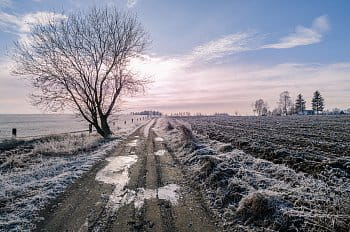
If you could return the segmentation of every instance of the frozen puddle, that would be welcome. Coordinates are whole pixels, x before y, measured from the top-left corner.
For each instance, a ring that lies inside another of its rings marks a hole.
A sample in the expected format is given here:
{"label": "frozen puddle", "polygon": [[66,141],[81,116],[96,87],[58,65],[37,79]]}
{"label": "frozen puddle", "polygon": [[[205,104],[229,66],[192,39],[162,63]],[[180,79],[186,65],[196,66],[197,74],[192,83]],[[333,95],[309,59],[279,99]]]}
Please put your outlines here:
{"label": "frozen puddle", "polygon": [[163,142],[164,140],[164,139],[160,137],[156,137],[155,140],[157,142]]}
{"label": "frozen puddle", "polygon": [[131,190],[127,189],[118,193],[120,194],[111,196],[110,205],[109,205],[112,209],[117,210],[121,207],[125,205],[133,203],[135,208],[139,210],[143,207],[145,200],[154,199],[158,199],[165,200],[169,201],[172,205],[176,205],[178,203],[180,186],[175,184],[170,184],[163,187],[156,189],[149,189],[139,188],[135,190]]}
{"label": "frozen puddle", "polygon": [[157,189],[144,189],[142,188],[138,189],[136,195],[135,193],[134,207],[137,209],[141,209],[144,204],[144,201],[148,199],[158,199],[165,200],[169,201],[172,205],[176,205],[178,202],[179,196],[178,191],[180,190],[180,186],[179,186],[175,184],[170,184],[163,187],[161,187]]}
{"label": "frozen puddle", "polygon": [[138,139],[136,139],[127,144],[127,146],[136,147],[137,145]]}
{"label": "frozen puddle", "polygon": [[[105,160],[109,161],[109,164],[97,173],[95,180],[103,182],[109,184],[113,184],[115,187],[111,195],[108,200],[107,207],[112,213],[116,211],[121,207],[125,205],[133,203],[136,209],[141,209],[144,204],[144,201],[148,199],[160,199],[169,201],[172,205],[176,205],[178,201],[179,197],[179,192],[180,186],[175,184],[169,184],[165,186],[155,189],[149,189],[139,188],[135,190],[125,189],[125,187],[129,180],[129,170],[131,166],[137,162],[137,155],[128,155],[130,156],[125,156],[109,157]],[[159,150],[161,151],[165,152],[165,150]]]}
{"label": "frozen puddle", "polygon": [[156,151],[154,155],[158,156],[162,156],[165,155],[166,151],[167,150],[158,150],[157,153]]}
{"label": "frozen puddle", "polygon": [[110,157],[106,159],[109,163],[108,165],[101,170],[96,174],[96,180],[99,181],[109,184],[115,184],[117,189],[117,187],[124,188],[124,187],[127,183],[129,179],[129,174],[128,174],[130,166],[137,162],[137,156],[135,155],[130,155],[128,156],[124,156]]}

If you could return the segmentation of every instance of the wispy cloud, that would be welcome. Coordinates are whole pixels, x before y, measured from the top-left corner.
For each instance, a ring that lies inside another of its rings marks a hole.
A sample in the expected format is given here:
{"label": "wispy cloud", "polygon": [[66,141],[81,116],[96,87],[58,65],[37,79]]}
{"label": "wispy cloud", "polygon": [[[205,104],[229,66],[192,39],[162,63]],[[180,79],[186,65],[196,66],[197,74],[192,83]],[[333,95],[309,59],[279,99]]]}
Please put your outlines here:
{"label": "wispy cloud", "polygon": [[[282,63],[274,65],[253,65],[249,64],[243,65],[205,65],[198,69],[194,69],[184,65],[184,60],[179,57],[175,59],[170,57],[148,57],[144,61],[132,67],[137,66],[139,71],[145,72],[148,74],[153,74],[155,82],[150,87],[146,96],[140,96],[129,100],[127,104],[129,109],[136,110],[149,107],[170,112],[174,112],[186,110],[191,111],[213,112],[224,111],[232,113],[237,109],[241,113],[248,114],[252,113],[250,105],[257,98],[263,97],[269,103],[271,107],[275,107],[280,92],[288,89],[294,98],[297,94],[302,93],[307,99],[308,109],[310,106],[310,100],[315,89],[320,89],[326,100],[326,107],[330,109],[334,107],[339,107],[344,108],[348,107],[348,103],[350,84],[348,77],[350,74],[350,63],[319,64],[311,63]],[[140,108],[140,102],[143,102]]]}
{"label": "wispy cloud", "polygon": [[257,36],[255,33],[247,32],[241,32],[239,33],[231,34],[199,46],[193,49],[192,53],[190,54],[190,58],[197,60],[202,60],[207,61],[218,58],[224,57],[224,56],[238,53],[254,49],[254,44],[257,40]]}
{"label": "wispy cloud", "polygon": [[324,33],[329,30],[330,26],[327,16],[321,16],[313,20],[312,26],[308,28],[301,26],[297,26],[294,33],[280,39],[279,43],[268,44],[264,44],[264,39],[267,35],[262,35],[255,32],[240,32],[224,36],[205,43],[194,48],[191,53],[181,58],[182,60],[185,59],[190,63],[204,62],[222,58],[226,56],[254,50],[271,49],[286,49],[295,47],[308,45],[321,42]]}
{"label": "wispy cloud", "polygon": [[66,17],[65,15],[54,13],[55,12],[51,12],[41,11],[43,12],[27,13],[29,14],[19,15],[9,14],[4,12],[0,12],[0,28],[8,32],[17,33],[15,34],[27,33],[31,31],[32,27],[38,24],[45,24],[53,20],[55,21],[63,19],[67,18]]}
{"label": "wispy cloud", "polygon": [[131,8],[137,4],[138,0],[127,0],[127,7],[130,8]]}
{"label": "wispy cloud", "polygon": [[314,20],[312,25],[311,28],[309,28],[302,26],[297,26],[294,32],[291,34],[285,37],[281,38],[279,42],[277,43],[264,45],[262,48],[269,48],[280,49],[291,48],[299,46],[303,46],[317,43],[321,42],[323,35],[324,32],[328,31],[330,27],[329,22],[327,16],[324,15],[319,17]]}

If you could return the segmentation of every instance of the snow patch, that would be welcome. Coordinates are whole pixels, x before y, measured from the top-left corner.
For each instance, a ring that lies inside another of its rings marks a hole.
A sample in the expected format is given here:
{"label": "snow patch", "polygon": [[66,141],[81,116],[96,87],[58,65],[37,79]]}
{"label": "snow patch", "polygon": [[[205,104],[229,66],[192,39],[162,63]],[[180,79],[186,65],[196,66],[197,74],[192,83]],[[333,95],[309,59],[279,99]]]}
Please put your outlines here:
{"label": "snow patch", "polygon": [[138,139],[136,139],[127,144],[127,146],[136,147],[137,145]]}
{"label": "snow patch", "polygon": [[158,150],[157,153],[156,151],[154,155],[158,156],[162,156],[165,155],[166,151],[167,150]]}
{"label": "snow patch", "polygon": [[156,137],[155,140],[157,142],[163,142],[164,140],[164,139],[160,137]]}
{"label": "snow patch", "polygon": [[168,185],[167,185],[158,189],[158,198],[161,199],[170,201],[173,205],[176,205],[179,197],[178,192],[180,188],[181,187],[175,184],[170,184]]}
{"label": "snow patch", "polygon": [[110,163],[96,174],[96,180],[99,181],[109,184],[112,184],[118,186],[118,188],[123,188],[127,183],[129,179],[129,176],[128,171],[131,165],[137,162],[137,156],[135,155],[130,155],[128,156],[119,156],[112,158],[108,157],[110,158],[107,159]]}
{"label": "snow patch", "polygon": [[138,188],[135,190],[126,189],[121,191],[116,192],[116,190],[112,195],[108,204],[109,208],[116,211],[123,206],[133,203],[135,208],[135,209],[139,210],[143,207],[145,200],[154,199],[159,199],[169,201],[172,205],[176,205],[178,203],[180,186],[175,184],[171,184],[164,186],[157,189],[150,189]]}

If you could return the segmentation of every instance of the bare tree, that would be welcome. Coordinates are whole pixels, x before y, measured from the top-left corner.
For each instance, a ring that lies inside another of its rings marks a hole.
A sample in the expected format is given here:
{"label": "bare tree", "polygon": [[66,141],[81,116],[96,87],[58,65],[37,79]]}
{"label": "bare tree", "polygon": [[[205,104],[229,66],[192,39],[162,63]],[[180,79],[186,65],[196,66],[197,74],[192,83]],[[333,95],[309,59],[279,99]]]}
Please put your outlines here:
{"label": "bare tree", "polygon": [[293,105],[292,102],[290,95],[288,91],[283,91],[280,95],[279,102],[278,102],[280,110],[281,110],[282,115],[288,115],[288,114],[290,111],[290,109],[292,106]]}
{"label": "bare tree", "polygon": [[258,116],[263,116],[267,115],[268,110],[268,106],[266,102],[265,103],[263,99],[260,99],[256,100],[253,104],[253,111],[255,114],[256,112]]}
{"label": "bare tree", "polygon": [[35,26],[29,35],[27,40],[16,41],[13,56],[15,63],[13,73],[28,78],[36,91],[31,95],[34,104],[49,110],[56,111],[69,108],[77,111],[83,118],[94,126],[99,134],[104,137],[109,137],[112,133],[108,124],[108,118],[116,109],[121,95],[131,95],[144,90],[147,79],[138,77],[130,68],[130,60],[140,55],[146,48],[149,43],[148,35],[138,21],[135,15],[128,13],[123,13],[113,8],[107,8],[101,9],[93,8],[87,11],[71,13],[67,18],[59,21],[51,21]]}

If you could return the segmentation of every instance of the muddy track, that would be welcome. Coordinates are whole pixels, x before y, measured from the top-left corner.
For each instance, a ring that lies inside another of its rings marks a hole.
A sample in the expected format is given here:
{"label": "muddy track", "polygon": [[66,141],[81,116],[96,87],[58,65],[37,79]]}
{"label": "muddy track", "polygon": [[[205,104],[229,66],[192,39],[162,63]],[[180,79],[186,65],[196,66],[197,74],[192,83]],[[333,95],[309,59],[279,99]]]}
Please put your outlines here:
{"label": "muddy track", "polygon": [[[63,194],[40,213],[46,219],[37,225],[37,231],[171,231],[219,231],[197,194],[195,190],[189,186],[183,171],[166,141],[158,136],[157,132],[153,130],[158,120],[154,119],[145,125],[140,127],[123,142],[119,144],[116,150],[110,155],[109,159],[124,157],[137,157],[137,161],[128,168],[128,181],[118,193],[114,185],[95,180],[97,174],[108,165],[108,161],[102,161],[94,166],[91,170],[74,184]],[[115,199],[121,199],[114,208],[111,200],[116,191],[119,195]],[[114,175],[126,170],[115,170]]]}

